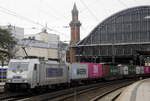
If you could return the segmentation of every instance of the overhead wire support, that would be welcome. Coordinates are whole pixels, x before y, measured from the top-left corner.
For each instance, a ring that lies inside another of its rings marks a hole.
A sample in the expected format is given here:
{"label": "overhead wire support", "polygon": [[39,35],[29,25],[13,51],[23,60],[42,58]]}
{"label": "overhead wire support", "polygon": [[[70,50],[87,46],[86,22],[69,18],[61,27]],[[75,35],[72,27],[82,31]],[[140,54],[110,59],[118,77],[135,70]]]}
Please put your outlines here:
{"label": "overhead wire support", "polygon": [[117,1],[122,5],[126,7],[128,7],[123,1],[119,0]]}

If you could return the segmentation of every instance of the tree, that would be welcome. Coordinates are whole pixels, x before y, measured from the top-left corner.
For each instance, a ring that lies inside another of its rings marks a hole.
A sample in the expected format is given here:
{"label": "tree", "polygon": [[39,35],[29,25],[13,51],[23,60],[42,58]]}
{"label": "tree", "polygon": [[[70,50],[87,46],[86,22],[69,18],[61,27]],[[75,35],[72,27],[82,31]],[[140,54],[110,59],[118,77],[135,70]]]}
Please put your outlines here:
{"label": "tree", "polygon": [[14,36],[13,38],[11,32],[5,29],[1,29],[0,27],[0,60],[3,67],[5,61],[10,60],[8,59],[12,58],[13,55],[11,51],[12,51],[14,46],[15,46],[16,42]]}

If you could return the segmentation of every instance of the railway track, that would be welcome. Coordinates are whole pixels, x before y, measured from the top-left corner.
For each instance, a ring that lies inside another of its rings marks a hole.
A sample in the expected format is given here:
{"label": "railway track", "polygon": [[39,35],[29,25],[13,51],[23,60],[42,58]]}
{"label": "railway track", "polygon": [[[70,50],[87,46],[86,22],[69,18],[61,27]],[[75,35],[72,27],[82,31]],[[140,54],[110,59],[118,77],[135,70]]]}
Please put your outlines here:
{"label": "railway track", "polygon": [[17,93],[12,92],[14,93],[10,92],[6,92],[8,93],[0,94],[0,101],[15,101],[16,99],[25,97],[29,94],[28,93],[16,92]]}
{"label": "railway track", "polygon": [[[115,101],[116,98],[121,94],[121,90],[120,89],[124,88],[130,84],[132,83],[127,84],[129,83],[126,84],[124,85],[120,84],[122,85],[118,85],[118,87],[111,86],[113,87],[106,89],[107,91],[103,93],[102,93],[89,101]],[[117,94],[113,96],[113,93],[110,97],[109,94],[116,92],[115,91],[119,90],[120,90]]]}
{"label": "railway track", "polygon": [[62,99],[56,100],[48,100],[51,101],[99,101],[97,100],[105,96],[111,92],[112,92],[118,89],[126,86],[134,82],[135,81],[121,81],[117,82],[113,82],[110,84],[106,84],[102,86],[100,86],[96,88],[91,89],[91,88],[85,91],[83,91],[75,92],[77,93],[72,96],[67,97]]}
{"label": "railway track", "polygon": [[[103,82],[90,85],[84,86],[75,87],[63,90],[47,93],[35,96],[29,97],[27,97],[23,99],[22,98],[21,101],[90,101],[92,99],[94,100],[92,101],[98,101],[95,99],[92,98],[94,98],[99,95],[103,95],[104,96],[108,90],[109,91],[113,89],[112,88],[115,90],[120,88],[124,86],[126,86],[136,81],[134,80],[118,80],[114,81],[108,82]],[[20,100],[20,99],[18,99],[18,101]]]}
{"label": "railway track", "polygon": [[[42,92],[44,91],[39,91],[39,90],[35,92],[36,91],[30,91],[24,90],[26,91],[22,91],[16,92],[18,91],[12,92],[7,92],[0,94],[0,101],[14,101],[28,98],[29,97],[37,96],[41,94],[44,94],[48,92],[54,92],[54,89],[50,89],[52,90],[50,91],[44,92],[46,91]],[[59,90],[61,89],[56,89]]]}

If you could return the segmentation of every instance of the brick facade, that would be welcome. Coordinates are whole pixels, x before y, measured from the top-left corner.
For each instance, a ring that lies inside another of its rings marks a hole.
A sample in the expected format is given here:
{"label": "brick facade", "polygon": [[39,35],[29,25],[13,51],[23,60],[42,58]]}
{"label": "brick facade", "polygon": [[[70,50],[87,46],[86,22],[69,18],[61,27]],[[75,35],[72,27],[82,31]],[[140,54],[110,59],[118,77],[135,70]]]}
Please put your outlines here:
{"label": "brick facade", "polygon": [[71,36],[70,47],[71,45],[70,49],[69,54],[70,52],[70,61],[71,63],[76,62],[76,58],[75,57],[76,51],[75,50],[72,46],[76,45],[78,41],[79,43],[80,39],[80,28],[81,24],[79,20],[78,19],[78,11],[76,5],[75,3],[72,11],[72,21],[70,23],[71,32]]}

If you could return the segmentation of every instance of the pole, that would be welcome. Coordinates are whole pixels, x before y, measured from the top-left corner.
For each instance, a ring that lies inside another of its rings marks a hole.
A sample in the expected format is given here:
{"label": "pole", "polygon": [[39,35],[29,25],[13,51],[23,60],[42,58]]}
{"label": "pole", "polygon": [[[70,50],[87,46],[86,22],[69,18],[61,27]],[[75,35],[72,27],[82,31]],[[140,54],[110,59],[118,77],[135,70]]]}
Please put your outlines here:
{"label": "pole", "polygon": [[75,85],[74,92],[74,101],[77,101],[77,87]]}
{"label": "pole", "polygon": [[112,61],[113,65],[115,62],[115,58],[114,47],[114,43],[112,43]]}
{"label": "pole", "polygon": [[28,57],[28,55],[26,51],[25,47],[22,47],[22,48],[24,51],[27,57]]}

